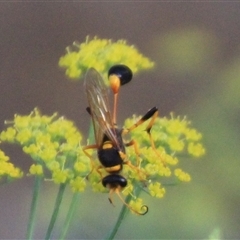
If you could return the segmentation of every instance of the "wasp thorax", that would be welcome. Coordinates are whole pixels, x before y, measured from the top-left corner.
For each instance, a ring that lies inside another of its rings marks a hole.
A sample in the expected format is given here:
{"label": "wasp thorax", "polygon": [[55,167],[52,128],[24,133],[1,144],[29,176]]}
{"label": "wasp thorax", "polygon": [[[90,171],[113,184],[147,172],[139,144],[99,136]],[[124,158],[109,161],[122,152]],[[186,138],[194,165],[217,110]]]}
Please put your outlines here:
{"label": "wasp thorax", "polygon": [[117,64],[119,65],[115,65],[110,68],[108,72],[108,77],[112,76],[110,75],[115,75],[119,77],[120,81],[120,84],[121,86],[131,81],[131,80],[133,76],[133,74],[131,70],[128,66],[121,64]]}

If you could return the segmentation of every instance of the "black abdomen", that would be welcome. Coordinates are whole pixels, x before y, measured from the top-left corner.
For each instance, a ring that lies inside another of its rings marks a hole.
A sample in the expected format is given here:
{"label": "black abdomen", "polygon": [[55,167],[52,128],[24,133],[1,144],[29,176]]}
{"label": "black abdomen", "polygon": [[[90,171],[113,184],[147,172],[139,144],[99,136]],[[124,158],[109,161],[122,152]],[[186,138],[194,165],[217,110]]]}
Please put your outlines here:
{"label": "black abdomen", "polygon": [[123,161],[119,154],[118,150],[112,147],[113,148],[102,149],[98,150],[98,157],[102,165],[107,168],[108,167],[112,167],[118,165],[122,165],[123,163]]}

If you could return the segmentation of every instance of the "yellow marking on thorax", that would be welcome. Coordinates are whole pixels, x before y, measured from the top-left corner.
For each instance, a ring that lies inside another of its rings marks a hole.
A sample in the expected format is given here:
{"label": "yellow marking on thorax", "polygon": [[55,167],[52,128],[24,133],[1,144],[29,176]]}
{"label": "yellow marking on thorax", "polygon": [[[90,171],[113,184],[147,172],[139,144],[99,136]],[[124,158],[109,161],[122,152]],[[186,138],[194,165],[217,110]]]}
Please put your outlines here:
{"label": "yellow marking on thorax", "polygon": [[113,144],[109,141],[107,141],[103,143],[102,149],[109,149],[113,147]]}

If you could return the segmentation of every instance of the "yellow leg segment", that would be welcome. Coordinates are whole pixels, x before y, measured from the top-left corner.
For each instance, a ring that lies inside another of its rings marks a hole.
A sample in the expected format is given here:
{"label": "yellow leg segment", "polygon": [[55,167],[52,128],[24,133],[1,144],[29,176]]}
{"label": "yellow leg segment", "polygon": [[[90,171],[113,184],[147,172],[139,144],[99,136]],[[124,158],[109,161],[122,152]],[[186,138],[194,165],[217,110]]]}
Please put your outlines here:
{"label": "yellow leg segment", "polygon": [[101,171],[98,170],[104,167],[100,166],[96,167],[98,168],[95,167],[95,165],[94,161],[92,157],[87,151],[87,150],[92,149],[98,149],[98,147],[95,143],[95,145],[90,145],[83,147],[83,151],[88,158],[90,159],[91,165],[91,171],[87,174],[87,178],[93,171],[96,168],[96,171],[98,172],[102,179],[102,175]]}
{"label": "yellow leg segment", "polygon": [[121,188],[119,185],[118,187],[110,189],[109,195],[109,199],[108,197],[110,203],[114,206],[114,204],[112,198],[112,194],[115,193],[117,194],[119,198],[125,206],[138,215],[145,215],[148,211],[148,207],[145,205],[142,206],[143,209],[145,209],[144,212],[139,212],[132,208],[123,198],[120,193],[121,189]]}

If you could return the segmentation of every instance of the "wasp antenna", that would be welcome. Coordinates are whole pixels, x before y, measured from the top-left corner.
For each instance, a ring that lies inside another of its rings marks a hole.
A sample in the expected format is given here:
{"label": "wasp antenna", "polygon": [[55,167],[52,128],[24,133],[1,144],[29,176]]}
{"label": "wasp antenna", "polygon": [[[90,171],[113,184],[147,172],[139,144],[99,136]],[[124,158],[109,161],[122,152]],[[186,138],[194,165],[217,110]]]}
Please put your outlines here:
{"label": "wasp antenna", "polygon": [[116,194],[117,194],[119,198],[125,206],[126,206],[132,211],[138,215],[145,215],[148,211],[148,206],[146,205],[142,205],[141,209],[145,209],[145,211],[143,212],[139,212],[135,210],[128,204],[126,202],[122,197],[120,194],[119,189],[117,188],[114,190]]}

